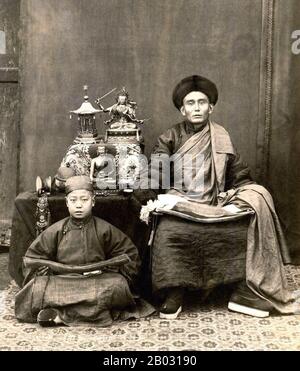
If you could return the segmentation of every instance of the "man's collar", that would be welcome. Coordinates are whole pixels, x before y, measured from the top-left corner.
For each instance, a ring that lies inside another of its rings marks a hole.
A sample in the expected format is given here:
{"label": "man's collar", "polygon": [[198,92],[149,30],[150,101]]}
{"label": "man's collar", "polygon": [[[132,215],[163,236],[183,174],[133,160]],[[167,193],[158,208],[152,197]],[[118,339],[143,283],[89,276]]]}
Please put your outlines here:
{"label": "man's collar", "polygon": [[197,126],[196,126],[187,120],[184,121],[186,130],[188,134],[193,134],[203,130],[206,126],[207,125],[209,124],[209,119],[205,124]]}

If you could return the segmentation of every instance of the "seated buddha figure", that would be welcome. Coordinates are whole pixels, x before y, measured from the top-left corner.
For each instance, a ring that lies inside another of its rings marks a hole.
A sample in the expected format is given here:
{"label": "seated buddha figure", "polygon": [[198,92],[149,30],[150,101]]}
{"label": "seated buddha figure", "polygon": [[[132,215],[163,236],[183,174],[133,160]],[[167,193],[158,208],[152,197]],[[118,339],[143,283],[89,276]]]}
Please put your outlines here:
{"label": "seated buddha figure", "polygon": [[105,145],[99,145],[97,151],[97,157],[93,158],[91,162],[90,175],[90,179],[92,183],[96,185],[96,188],[102,189],[106,189],[108,188],[113,189],[116,187],[116,183],[114,167],[114,161],[110,155],[106,153]]}

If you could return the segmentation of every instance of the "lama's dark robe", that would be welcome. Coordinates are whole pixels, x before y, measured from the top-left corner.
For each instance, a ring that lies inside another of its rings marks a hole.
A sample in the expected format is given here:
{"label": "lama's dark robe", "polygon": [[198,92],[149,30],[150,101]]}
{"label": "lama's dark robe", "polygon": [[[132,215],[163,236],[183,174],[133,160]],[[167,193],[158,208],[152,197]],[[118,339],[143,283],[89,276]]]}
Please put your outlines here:
{"label": "lama's dark robe", "polygon": [[[203,127],[197,130],[190,122],[183,122],[174,126],[158,138],[158,142],[154,150],[154,154],[165,154],[174,158],[174,165],[171,171],[171,188],[167,193],[181,196],[191,203],[191,208],[195,211],[210,207],[223,206],[229,203],[246,208],[251,208],[254,213],[248,228],[247,239],[246,265],[245,269],[247,285],[258,295],[270,301],[279,312],[286,313],[300,313],[299,292],[289,292],[282,264],[290,262],[289,254],[273,203],[272,197],[265,188],[256,184],[251,177],[249,167],[244,163],[234,147],[229,134],[222,126],[210,121]],[[180,286],[192,288],[200,288],[203,284],[201,267],[204,245],[211,246],[212,241],[206,241],[205,233],[201,237],[197,232],[197,224],[184,220],[162,216],[158,225],[152,249],[152,279],[154,291],[158,291],[166,288]],[[196,171],[193,179],[183,186],[178,188],[173,180],[180,168],[176,163],[177,159],[186,155],[197,156],[200,152],[203,157],[203,166],[198,175]],[[202,175],[203,188],[201,192],[193,190]],[[232,236],[232,250],[240,243]],[[219,263],[224,264],[223,257],[219,256]],[[182,203],[182,207],[186,210],[188,204]],[[181,212],[179,203],[176,210]],[[221,241],[216,241],[219,246]]]}

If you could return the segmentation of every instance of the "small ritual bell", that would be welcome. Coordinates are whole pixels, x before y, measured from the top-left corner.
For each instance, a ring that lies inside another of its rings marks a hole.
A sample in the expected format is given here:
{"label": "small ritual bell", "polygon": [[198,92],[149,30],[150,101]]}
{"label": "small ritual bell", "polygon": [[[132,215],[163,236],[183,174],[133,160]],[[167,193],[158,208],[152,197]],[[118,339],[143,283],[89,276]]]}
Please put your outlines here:
{"label": "small ritual bell", "polygon": [[[78,143],[91,144],[98,143],[100,140],[96,127],[95,114],[101,112],[101,110],[95,109],[89,101],[88,102],[89,98],[87,94],[88,87],[86,84],[83,88],[85,92],[84,101],[79,109],[69,112],[78,115],[78,132],[77,136],[74,141],[74,143]],[[71,114],[69,118],[72,118]]]}

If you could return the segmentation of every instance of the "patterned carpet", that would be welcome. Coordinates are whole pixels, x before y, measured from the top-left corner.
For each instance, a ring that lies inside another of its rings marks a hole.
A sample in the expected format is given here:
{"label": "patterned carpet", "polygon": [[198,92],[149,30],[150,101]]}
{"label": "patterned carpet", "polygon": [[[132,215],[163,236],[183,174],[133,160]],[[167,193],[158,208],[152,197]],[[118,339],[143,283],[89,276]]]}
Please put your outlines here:
{"label": "patterned carpet", "polygon": [[9,276],[8,269],[8,253],[2,253],[4,252],[0,253],[0,292],[6,288],[10,282],[11,281],[11,277]]}
{"label": "patterned carpet", "polygon": [[[0,350],[129,350],[159,350],[163,351],[182,350],[300,350],[300,316],[273,316],[266,319],[259,319],[229,312],[226,308],[229,292],[228,288],[218,289],[203,303],[190,304],[195,301],[195,295],[188,297],[185,310],[177,320],[169,321],[159,319],[157,315],[147,319],[116,323],[112,327],[99,329],[82,327],[78,328],[59,327],[44,329],[35,324],[19,324],[14,317],[14,296],[18,289],[13,282],[5,289],[0,291]],[[300,267],[286,267],[290,286],[295,287],[300,284]]]}

